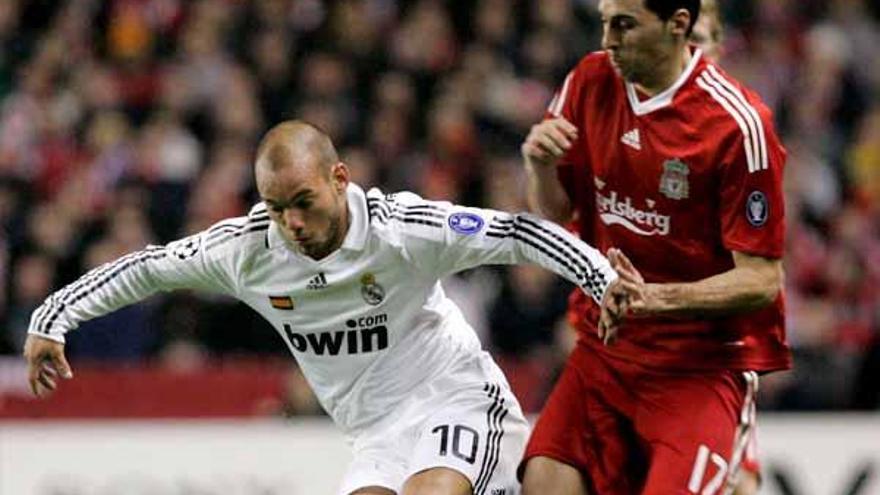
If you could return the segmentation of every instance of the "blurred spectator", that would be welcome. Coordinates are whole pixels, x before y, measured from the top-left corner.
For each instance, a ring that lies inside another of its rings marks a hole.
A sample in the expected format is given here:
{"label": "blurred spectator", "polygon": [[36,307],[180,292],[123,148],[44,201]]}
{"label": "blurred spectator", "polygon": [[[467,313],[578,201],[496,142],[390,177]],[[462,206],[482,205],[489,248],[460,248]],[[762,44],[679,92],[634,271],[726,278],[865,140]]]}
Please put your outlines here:
{"label": "blurred spectator", "polygon": [[880,103],[875,103],[872,109],[865,117],[856,134],[855,141],[847,157],[848,170],[847,174],[851,179],[855,198],[862,207],[872,209],[876,219],[880,206]]}
{"label": "blurred spectator", "polygon": [[17,352],[22,348],[26,336],[31,314],[53,290],[56,266],[52,258],[44,254],[34,253],[20,257],[15,263],[12,269],[12,287],[10,297],[10,302],[3,326],[5,333],[3,340],[13,349]]}
{"label": "blurred spectator", "polygon": [[340,151],[340,159],[346,163],[349,167],[351,172],[351,181],[360,185],[366,190],[379,185],[377,160],[373,152],[365,147],[349,147]]}
{"label": "blurred spectator", "polygon": [[294,60],[292,55],[296,53],[295,41],[284,29],[268,29],[256,33],[250,42],[250,56],[254,69],[254,74],[260,83],[258,88],[259,92],[258,98],[261,105],[261,112],[268,122],[276,122],[286,119],[288,100],[290,96],[294,68],[293,64]]}
{"label": "blurred spectator", "polygon": [[246,140],[228,140],[220,143],[213,149],[209,164],[191,190],[187,207],[185,233],[194,233],[208,228],[213,224],[223,219],[244,214],[249,208],[246,196],[253,181],[250,168],[251,151]]}
{"label": "blurred spectator", "polygon": [[505,274],[498,297],[490,305],[490,327],[494,344],[493,349],[508,355],[526,355],[552,343],[554,338],[552,330],[566,307],[568,287],[561,286],[552,274],[530,265],[526,265],[508,269]]}
{"label": "blurred spectator", "polygon": [[16,54],[16,33],[20,17],[19,7],[19,0],[10,0],[5,2],[0,3],[0,98],[5,97],[10,90],[13,84],[13,73],[14,63],[18,61],[13,59]]}
{"label": "blurred spectator", "polygon": [[353,100],[353,75],[347,63],[336,53],[319,52],[305,57],[302,61],[302,69],[298,86],[297,103],[300,107],[312,108],[314,121],[325,129],[335,141],[346,143],[354,136],[356,123],[360,118],[357,106]]}
{"label": "blurred spectator", "polygon": [[452,68],[456,58],[458,46],[449,13],[444,6],[444,2],[436,0],[418,0],[405,14],[400,25],[394,32],[391,43],[391,53],[395,64],[409,71],[422,75],[436,75]]}
{"label": "blurred spectator", "polygon": [[183,123],[176,114],[163,112],[153,116],[141,130],[137,147],[138,175],[148,183],[152,184],[153,199],[151,205],[152,224],[156,227],[159,238],[167,241],[178,235],[185,213],[186,201],[192,181],[197,176],[202,164],[203,155],[202,144]]}
{"label": "blurred spectator", "polygon": [[76,248],[78,232],[77,233],[78,221],[70,213],[53,204],[47,203],[35,205],[28,219],[28,238],[29,244],[34,251],[46,253],[56,259],[66,259],[75,255],[74,250]]}

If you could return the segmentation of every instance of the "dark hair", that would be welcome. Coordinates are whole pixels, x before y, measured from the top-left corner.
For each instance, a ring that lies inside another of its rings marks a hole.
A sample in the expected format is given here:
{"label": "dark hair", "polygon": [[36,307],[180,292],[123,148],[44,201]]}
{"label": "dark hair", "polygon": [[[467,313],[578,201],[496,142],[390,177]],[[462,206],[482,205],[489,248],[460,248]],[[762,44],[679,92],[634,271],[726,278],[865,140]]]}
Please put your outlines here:
{"label": "dark hair", "polygon": [[670,19],[675,12],[680,9],[686,9],[690,14],[691,19],[685,35],[690,36],[692,30],[699,16],[701,0],[645,0],[645,7],[656,14],[664,22]]}

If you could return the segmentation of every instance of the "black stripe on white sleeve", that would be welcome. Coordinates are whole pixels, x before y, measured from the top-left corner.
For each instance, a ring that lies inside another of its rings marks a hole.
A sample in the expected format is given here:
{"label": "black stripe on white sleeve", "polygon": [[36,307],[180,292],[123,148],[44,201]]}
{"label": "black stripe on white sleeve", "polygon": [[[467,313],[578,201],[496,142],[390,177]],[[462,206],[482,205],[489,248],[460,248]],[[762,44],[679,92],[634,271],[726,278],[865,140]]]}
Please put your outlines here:
{"label": "black stripe on white sleeve", "polygon": [[442,228],[444,219],[448,209],[434,204],[427,203],[423,203],[411,205],[401,205],[393,201],[382,200],[375,198],[368,198],[368,207],[377,220],[377,223],[384,224],[391,220],[394,220],[402,223],[422,225],[437,228]]}
{"label": "black stripe on white sleeve", "polygon": [[604,274],[593,266],[587,258],[562,237],[537,223],[521,215],[517,215],[511,228],[491,230],[487,232],[487,237],[502,238],[513,238],[530,246],[569,270],[577,279],[581,287],[589,291],[596,300],[600,299],[606,283]]}
{"label": "black stripe on white sleeve", "polygon": [[[92,270],[78,280],[70,284],[59,291],[51,295],[46,302],[34,316],[35,325],[37,330],[41,333],[49,333],[48,328],[43,329],[48,318],[54,318],[56,311],[59,306],[63,307],[65,301],[71,297],[72,293],[74,298],[84,287],[88,287],[94,280],[102,278],[106,274],[127,261],[136,257],[140,254],[161,249],[161,248],[153,246],[148,246],[145,250],[129,254],[115,261],[106,263]],[[47,312],[52,315],[47,317]]]}
{"label": "black stripe on white sleeve", "polygon": [[49,334],[52,326],[65,308],[75,304],[91,293],[98,290],[117,277],[128,268],[146,261],[160,259],[166,257],[167,253],[164,247],[148,247],[147,249],[125,256],[114,262],[104,266],[92,277],[86,277],[71,285],[69,289],[55,301],[51,310],[44,314],[45,317],[36,322],[36,328],[39,333]]}
{"label": "black stripe on white sleeve", "polygon": [[587,255],[578,249],[563,237],[542,225],[538,222],[527,217],[521,217],[521,221],[526,224],[530,225],[550,236],[555,240],[567,248],[571,254],[582,261],[588,268],[588,272],[592,283],[605,286],[605,278],[603,273],[595,267]]}
{"label": "black stripe on white sleeve", "polygon": [[225,230],[214,234],[206,240],[205,249],[210,250],[231,240],[250,233],[267,231],[271,222],[267,219],[247,223],[232,230]]}

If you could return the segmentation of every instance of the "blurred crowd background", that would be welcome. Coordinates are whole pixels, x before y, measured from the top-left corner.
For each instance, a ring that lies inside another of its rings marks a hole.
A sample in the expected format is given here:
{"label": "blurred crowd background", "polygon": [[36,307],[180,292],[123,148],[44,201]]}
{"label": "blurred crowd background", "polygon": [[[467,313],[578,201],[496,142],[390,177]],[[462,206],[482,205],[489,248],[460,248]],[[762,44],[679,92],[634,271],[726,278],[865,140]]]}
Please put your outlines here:
{"label": "blurred crowd background", "polygon": [[[539,120],[557,85],[581,55],[599,48],[601,29],[594,0],[338,0],[1,0],[0,13],[0,354],[19,355],[31,312],[49,295],[87,270],[150,243],[164,243],[244,212],[256,201],[251,165],[255,146],[264,131],[283,119],[302,118],[328,131],[360,185],[413,190],[427,197],[509,210],[526,209],[519,146],[531,125]],[[788,227],[786,269],[789,338],[795,353],[796,369],[764,379],[761,406],[770,409],[880,409],[880,97],[880,7],[868,0],[721,0],[725,29],[723,67],[757,91],[774,111],[789,156],[786,177]],[[204,294],[174,292],[86,324],[69,337],[68,354],[74,365],[91,362],[123,367],[141,363],[189,370],[233,356],[288,359],[281,340],[259,316],[235,301]],[[460,302],[485,343],[506,370],[527,411],[538,411],[574,338],[563,317],[569,287],[539,268],[483,268],[444,281],[449,293]],[[288,385],[292,412],[310,412],[307,387],[293,370]]]}

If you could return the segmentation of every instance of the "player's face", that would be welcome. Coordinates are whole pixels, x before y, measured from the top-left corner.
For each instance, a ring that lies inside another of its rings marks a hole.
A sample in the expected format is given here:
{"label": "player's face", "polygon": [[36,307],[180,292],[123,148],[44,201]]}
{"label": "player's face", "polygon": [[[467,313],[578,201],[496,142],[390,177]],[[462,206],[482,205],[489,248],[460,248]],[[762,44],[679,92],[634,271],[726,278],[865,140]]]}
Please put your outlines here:
{"label": "player's face", "polygon": [[608,52],[615,70],[626,80],[633,83],[645,83],[653,81],[658,73],[662,73],[666,64],[672,60],[676,50],[675,37],[671,32],[671,23],[662,21],[657,15],[644,6],[644,0],[600,0],[599,7],[603,24],[603,48]]}
{"label": "player's face", "polygon": [[261,196],[267,207],[270,218],[278,225],[281,233],[290,244],[297,247],[302,253],[314,259],[322,259],[340,247],[347,231],[348,217],[346,198],[346,189],[349,179],[348,168],[340,162],[332,166],[329,176],[323,167],[289,165],[274,171],[263,170],[258,173],[257,184]]}
{"label": "player's face", "polygon": [[702,49],[706,57],[713,61],[719,60],[721,53],[721,47],[720,38],[721,29],[720,22],[716,15],[705,15],[700,15],[693,29],[690,40]]}

